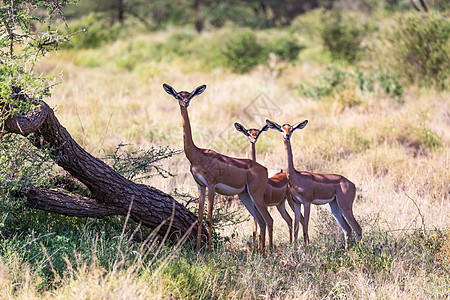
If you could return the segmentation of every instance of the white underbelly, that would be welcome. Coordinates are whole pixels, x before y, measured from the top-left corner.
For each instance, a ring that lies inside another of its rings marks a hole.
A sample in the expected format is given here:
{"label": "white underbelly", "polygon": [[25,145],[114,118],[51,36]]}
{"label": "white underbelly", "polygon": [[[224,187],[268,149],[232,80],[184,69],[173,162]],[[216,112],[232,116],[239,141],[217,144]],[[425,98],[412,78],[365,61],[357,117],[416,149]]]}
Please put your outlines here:
{"label": "white underbelly", "polygon": [[317,199],[313,200],[313,202],[312,203],[316,205],[323,205],[331,202],[335,200],[335,197],[334,197],[330,199]]}
{"label": "white underbelly", "polygon": [[221,183],[217,183],[215,187],[216,192],[223,195],[229,195],[229,196],[238,194],[244,191],[245,185],[241,188],[235,188]]}
{"label": "white underbelly", "polygon": [[[229,196],[238,194],[244,191],[245,187],[245,184],[243,187],[239,188],[232,187],[221,183],[219,183],[215,185],[215,191],[220,194]],[[196,182],[200,185],[205,186],[203,187],[208,187],[209,185],[206,179],[199,173],[195,172],[195,168],[194,170],[193,168],[192,173]]]}
{"label": "white underbelly", "polygon": [[[331,202],[335,200],[335,197],[334,197],[330,199],[314,199],[312,202],[312,204],[319,205],[323,205]],[[303,200],[298,196],[294,197],[301,203],[304,204]]]}

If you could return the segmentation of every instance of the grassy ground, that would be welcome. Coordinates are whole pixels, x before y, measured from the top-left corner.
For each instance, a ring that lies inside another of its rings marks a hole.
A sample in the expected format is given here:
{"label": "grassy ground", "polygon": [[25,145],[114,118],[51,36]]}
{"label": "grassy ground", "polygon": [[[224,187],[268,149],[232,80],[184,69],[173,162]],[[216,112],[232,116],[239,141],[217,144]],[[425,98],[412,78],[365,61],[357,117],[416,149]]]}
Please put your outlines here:
{"label": "grassy ground", "polygon": [[[103,157],[112,152],[119,143],[130,144],[129,149],[148,148],[152,145],[182,149],[181,119],[177,102],[163,91],[162,84],[168,83],[178,90],[192,90],[199,85],[207,84],[206,92],[192,101],[189,110],[195,144],[238,157],[247,157],[247,139],[231,126],[236,120],[248,127],[261,127],[267,117],[280,123],[294,123],[309,119],[308,126],[294,134],[292,141],[295,166],[300,170],[342,174],[355,183],[359,190],[353,212],[363,228],[364,241],[347,251],[343,250],[343,238],[327,207],[313,207],[310,226],[311,246],[289,245],[286,225],[275,210],[271,210],[275,223],[275,251],[265,256],[256,254],[249,248],[252,224],[250,220],[231,226],[223,226],[217,230],[215,250],[212,254],[193,252],[190,247],[178,247],[151,239],[143,243],[130,235],[136,224],[126,226],[125,234],[121,233],[124,218],[112,218],[107,221],[79,220],[31,224],[25,234],[11,233],[2,243],[2,256],[0,260],[0,298],[127,299],[158,298],[206,299],[215,298],[297,298],[301,299],[334,298],[371,299],[388,298],[417,299],[450,297],[450,250],[449,155],[450,135],[449,92],[407,85],[400,100],[378,90],[370,92],[358,90],[351,85],[318,101],[302,96],[298,87],[300,83],[312,83],[326,68],[328,58],[312,59],[311,52],[301,53],[298,62],[286,63],[274,60],[243,75],[235,74],[225,69],[202,70],[200,62],[176,59],[148,64],[132,70],[115,66],[110,62],[127,40],[95,50],[65,51],[41,61],[39,71],[49,74],[60,74],[60,83],[47,101],[56,111],[57,117],[79,143],[95,156]],[[165,191],[196,194],[197,189],[188,172],[188,160],[181,154],[163,162],[163,167],[177,176],[168,178],[154,177],[144,181]],[[270,176],[286,166],[281,136],[277,132],[268,131],[261,136],[257,145],[258,161],[268,167]],[[140,37],[150,41],[164,40],[171,31]],[[243,207],[234,205],[231,210],[246,218],[248,214]],[[227,209],[225,199],[219,202],[216,212]],[[86,62],[86,57],[95,59],[95,67]]]}

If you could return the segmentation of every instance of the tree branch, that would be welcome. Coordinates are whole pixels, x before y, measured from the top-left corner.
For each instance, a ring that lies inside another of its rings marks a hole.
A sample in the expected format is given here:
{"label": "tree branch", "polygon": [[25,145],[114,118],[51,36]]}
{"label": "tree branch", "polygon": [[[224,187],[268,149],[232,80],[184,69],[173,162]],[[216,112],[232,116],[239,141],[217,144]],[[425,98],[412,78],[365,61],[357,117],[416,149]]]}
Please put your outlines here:
{"label": "tree branch", "polygon": [[31,208],[48,211],[69,216],[86,217],[98,218],[107,216],[120,214],[121,212],[104,204],[96,202],[89,198],[78,195],[69,194],[61,191],[57,191],[43,188],[24,188],[19,191],[20,196],[26,198],[25,205]]}
{"label": "tree branch", "polygon": [[[42,125],[47,117],[48,114],[51,110],[49,106],[43,102],[36,102],[38,106],[26,115],[15,115],[8,118],[4,121],[4,130],[8,132],[13,133],[19,134],[25,136],[37,131]],[[3,115],[10,111],[6,109],[3,111]],[[43,103],[45,105],[39,105],[39,104]]]}
{"label": "tree branch", "polygon": [[[166,224],[162,226],[161,233],[169,230],[170,234],[180,236],[187,232],[192,224],[197,220],[196,216],[185,207],[175,201],[173,197],[153,187],[134,183],[120,175],[98,158],[94,157],[79,146],[57,119],[52,109],[43,101],[34,101],[37,106],[26,115],[12,115],[4,121],[4,131],[26,136],[34,132],[34,138],[29,140],[38,148],[48,147],[55,162],[61,167],[81,182],[89,189],[91,198],[69,195],[61,192],[44,189],[25,189],[20,192],[28,198],[27,206],[72,216],[91,217],[96,217],[108,215],[127,215],[132,199],[133,203],[130,212],[130,218],[148,227],[155,228],[172,215],[173,206],[175,205],[174,219],[171,228]],[[190,235],[194,239],[197,230],[196,225]]]}

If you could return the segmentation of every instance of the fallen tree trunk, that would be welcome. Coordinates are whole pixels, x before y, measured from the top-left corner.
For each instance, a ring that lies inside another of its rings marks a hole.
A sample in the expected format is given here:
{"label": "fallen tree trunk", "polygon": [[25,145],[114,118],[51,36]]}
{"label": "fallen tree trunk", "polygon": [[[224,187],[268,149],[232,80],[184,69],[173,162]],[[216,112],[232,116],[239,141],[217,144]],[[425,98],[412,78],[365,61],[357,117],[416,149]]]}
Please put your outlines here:
{"label": "fallen tree trunk", "polygon": [[[85,185],[89,190],[91,196],[87,197],[43,188],[24,188],[19,191],[20,195],[26,197],[26,205],[32,208],[49,211],[69,216],[88,217],[97,218],[112,215],[128,215],[135,221],[149,228],[156,228],[164,222],[159,232],[162,236],[168,231],[172,237],[183,235],[188,231],[192,224],[197,221],[197,217],[181,204],[177,203],[173,197],[153,187],[135,183],[123,177],[99,159],[91,155],[78,145],[64,127],[60,124],[51,108],[44,101],[35,101],[36,107],[25,115],[14,115],[7,118],[4,122],[4,131],[25,136],[34,135],[30,139],[34,146],[49,149],[55,162],[61,167]],[[197,230],[197,224],[188,235],[193,239]],[[173,221],[168,222],[173,217]]]}

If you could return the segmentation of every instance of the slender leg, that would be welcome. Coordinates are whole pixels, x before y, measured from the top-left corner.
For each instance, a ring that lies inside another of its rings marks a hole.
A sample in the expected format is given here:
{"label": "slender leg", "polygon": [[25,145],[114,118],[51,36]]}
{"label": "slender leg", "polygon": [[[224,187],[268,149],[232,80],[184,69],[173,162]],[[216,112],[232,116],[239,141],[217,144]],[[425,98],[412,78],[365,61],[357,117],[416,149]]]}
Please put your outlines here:
{"label": "slender leg", "polygon": [[264,242],[265,240],[265,236],[266,224],[264,219],[260,213],[259,212],[258,208],[254,205],[253,204],[254,217],[257,224],[259,225],[260,229],[260,230],[257,249],[260,250],[262,249],[260,248],[264,248],[264,243],[262,242],[264,238]]}
{"label": "slender leg", "polygon": [[285,200],[280,203],[281,204],[276,205],[277,208],[283,218],[287,224],[288,225],[289,233],[289,241],[291,244],[292,240],[292,219],[288,213],[287,212],[285,206],[286,201]]}
{"label": "slender leg", "polygon": [[289,191],[288,191],[286,195],[286,198],[290,207],[291,207],[292,211],[295,211],[294,204],[295,206],[295,201],[293,200],[291,195]]}
{"label": "slender leg", "polygon": [[253,217],[257,219],[260,229],[260,233],[259,248],[262,253],[264,253],[266,233],[266,224],[269,231],[269,245],[272,246],[272,240],[273,220],[264,204],[264,192],[267,180],[268,179],[263,180],[255,178],[247,184],[247,190],[239,194],[239,198]]}
{"label": "slender leg", "polygon": [[351,229],[349,225],[345,219],[343,218],[342,211],[337,202],[337,200],[336,200],[329,203],[332,213],[334,217],[342,229],[344,233],[345,247],[345,249],[349,249],[348,248],[349,237],[351,236]]}
{"label": "slender leg", "polygon": [[208,227],[208,246],[209,252],[212,252],[212,238],[211,240],[212,232],[212,221],[213,211],[215,192],[215,185],[210,185],[208,188],[208,211],[207,216],[209,229]]}
{"label": "slender leg", "polygon": [[304,222],[301,212],[301,204],[297,202],[294,202],[294,212],[295,216],[294,227],[294,242],[297,242],[298,238],[299,225],[300,221],[302,224],[303,229],[304,227]]}
{"label": "slender leg", "polygon": [[340,186],[341,188],[337,190],[336,194],[338,203],[340,208],[341,208],[342,212],[349,222],[351,226],[355,232],[357,236],[358,241],[361,242],[362,236],[362,230],[360,226],[354,217],[353,213],[352,208],[356,193],[356,187],[352,182],[348,181],[343,181]]}
{"label": "slender leg", "polygon": [[255,245],[257,235],[257,231],[258,225],[256,218],[254,218],[253,231],[253,245]]}
{"label": "slender leg", "polygon": [[304,201],[304,222],[303,229],[304,241],[305,245],[309,245],[308,225],[309,221],[310,213],[311,203]]}
{"label": "slender leg", "polygon": [[[256,225],[254,225],[254,235],[256,235],[257,227],[258,225],[265,230],[265,222],[263,218],[256,207],[254,202],[248,191],[248,189],[247,189],[243,192],[242,192],[238,195],[241,201],[253,217]],[[258,249],[260,249],[261,241],[261,232],[260,234],[258,244]],[[255,243],[256,237],[254,237],[254,245],[256,245]]]}
{"label": "slender leg", "polygon": [[269,248],[272,249],[273,247],[273,220],[268,211],[264,203],[263,195],[258,196],[250,194],[249,190],[249,194],[255,206],[256,211],[257,211],[256,215],[262,219],[258,221],[260,228],[260,241],[259,245],[261,253],[265,253],[265,240],[266,226],[269,234]]}
{"label": "slender leg", "polygon": [[199,201],[198,220],[198,228],[197,239],[196,250],[197,252],[200,250],[201,242],[201,237],[203,218],[204,208],[205,200],[206,188],[203,186],[198,185],[199,191]]}
{"label": "slender leg", "polygon": [[264,253],[265,245],[265,236],[266,226],[268,231],[269,237],[269,249],[272,250],[273,248],[273,220],[268,211],[265,205],[258,205],[258,208],[266,224],[261,229],[261,242],[262,250],[261,248],[262,253]]}
{"label": "slender leg", "polygon": [[261,219],[263,219],[259,222],[260,232],[258,246],[259,250],[263,255],[265,252],[265,246],[266,228],[266,224],[263,217],[261,215]]}
{"label": "slender leg", "polygon": [[[269,213],[265,204],[264,197],[264,192],[266,187],[267,181],[267,172],[262,176],[254,176],[250,177],[247,186],[247,191],[253,205],[249,205],[248,210],[249,208],[250,214],[256,208],[263,220],[258,220],[260,227],[260,233],[261,237],[260,244],[260,249],[262,253],[264,253],[265,243],[265,233],[266,229],[263,223],[266,225],[269,232],[269,246],[271,250],[273,246],[273,220]],[[255,213],[254,217],[259,215]]]}
{"label": "slender leg", "polygon": [[354,230],[355,230],[355,233],[359,242],[361,242],[362,236],[362,230],[360,226],[354,217],[352,210],[353,209],[348,209],[346,210],[342,209],[342,211],[345,216]]}

